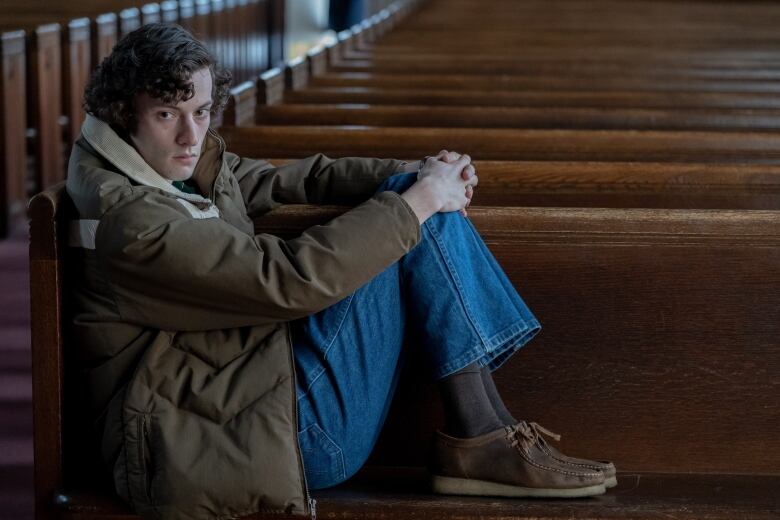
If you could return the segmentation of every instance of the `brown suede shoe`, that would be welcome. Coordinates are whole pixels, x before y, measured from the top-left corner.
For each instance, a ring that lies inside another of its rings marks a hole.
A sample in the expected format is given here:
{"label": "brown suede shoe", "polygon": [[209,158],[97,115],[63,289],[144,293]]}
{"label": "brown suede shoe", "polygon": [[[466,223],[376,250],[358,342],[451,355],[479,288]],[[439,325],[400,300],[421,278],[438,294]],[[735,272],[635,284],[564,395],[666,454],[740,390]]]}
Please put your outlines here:
{"label": "brown suede shoe", "polygon": [[522,421],[513,427],[515,428],[528,430],[528,434],[536,438],[541,450],[560,463],[578,470],[591,471],[599,470],[605,475],[605,488],[608,489],[617,486],[616,471],[615,465],[609,461],[599,461],[572,457],[565,455],[556,449],[545,440],[541,435],[543,433],[559,441],[561,437],[538,424],[539,423]]}
{"label": "brown suede shoe", "polygon": [[430,470],[432,475],[433,492],[444,494],[519,497],[583,497],[603,494],[605,490],[603,473],[596,470],[580,470],[563,465],[541,450],[533,435],[526,430],[522,431],[511,425],[474,438],[462,439],[451,437],[440,432],[436,433],[431,454]]}

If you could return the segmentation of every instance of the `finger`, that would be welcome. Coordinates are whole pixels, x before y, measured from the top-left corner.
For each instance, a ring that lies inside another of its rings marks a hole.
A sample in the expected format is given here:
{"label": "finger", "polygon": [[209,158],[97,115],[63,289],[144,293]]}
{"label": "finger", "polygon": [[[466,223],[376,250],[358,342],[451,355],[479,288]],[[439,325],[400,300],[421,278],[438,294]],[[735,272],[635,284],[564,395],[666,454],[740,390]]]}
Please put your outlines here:
{"label": "finger", "polygon": [[465,154],[462,154],[459,159],[452,163],[462,171],[465,167],[471,163],[471,159],[469,155]]}
{"label": "finger", "polygon": [[461,176],[464,181],[469,181],[476,173],[474,166],[470,164],[462,171]]}
{"label": "finger", "polygon": [[438,159],[444,162],[449,163],[453,163],[459,159],[461,155],[458,153],[453,151],[441,150],[437,156]]}
{"label": "finger", "polygon": [[466,188],[466,196],[469,200],[470,201],[473,196],[473,193],[474,191],[472,186],[468,185]]}

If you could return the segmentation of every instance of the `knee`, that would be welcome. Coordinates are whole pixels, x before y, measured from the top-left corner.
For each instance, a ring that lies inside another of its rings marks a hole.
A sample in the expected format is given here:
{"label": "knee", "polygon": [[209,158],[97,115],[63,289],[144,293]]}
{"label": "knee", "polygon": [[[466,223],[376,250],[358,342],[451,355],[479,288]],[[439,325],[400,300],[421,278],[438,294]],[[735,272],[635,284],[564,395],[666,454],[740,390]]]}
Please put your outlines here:
{"label": "knee", "polygon": [[410,173],[402,173],[393,175],[384,180],[377,190],[378,192],[387,191],[393,191],[399,193],[401,193],[405,191],[415,183],[417,179],[417,172],[412,172]]}

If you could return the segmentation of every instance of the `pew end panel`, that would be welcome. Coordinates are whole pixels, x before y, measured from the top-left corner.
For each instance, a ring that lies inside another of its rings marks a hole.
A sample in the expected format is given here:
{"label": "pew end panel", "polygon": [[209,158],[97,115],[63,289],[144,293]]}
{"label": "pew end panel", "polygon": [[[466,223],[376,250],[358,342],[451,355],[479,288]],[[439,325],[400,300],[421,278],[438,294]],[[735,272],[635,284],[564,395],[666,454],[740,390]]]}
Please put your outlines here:
{"label": "pew end panel", "polygon": [[255,120],[256,108],[258,93],[255,85],[252,81],[247,81],[232,89],[222,117],[222,125],[229,126],[250,126],[254,124]]}
{"label": "pew end panel", "polygon": [[308,64],[306,58],[302,56],[287,62],[284,68],[285,86],[288,90],[301,90],[307,86],[309,77]]}
{"label": "pew end panel", "polygon": [[53,185],[64,178],[65,166],[63,151],[61,118],[62,112],[62,74],[60,28],[60,24],[49,24],[38,27],[32,35],[31,47],[32,51],[28,64],[30,72],[32,94],[29,99],[29,112],[28,119],[33,123],[29,126],[34,130],[31,135],[34,137],[36,185],[39,190]]}
{"label": "pew end panel", "polygon": [[144,5],[140,8],[141,20],[141,24],[144,25],[151,23],[157,23],[161,22],[161,13],[160,4],[156,3],[150,3]]}
{"label": "pew end panel", "polygon": [[178,3],[174,0],[165,0],[160,3],[160,11],[161,21],[164,23],[178,23],[179,19],[178,10]]}
{"label": "pew end panel", "polygon": [[11,220],[22,213],[27,201],[27,168],[26,145],[27,113],[27,74],[25,60],[26,35],[23,30],[4,32],[0,36],[0,54],[2,61],[2,75],[0,79],[0,140],[0,155],[2,162],[0,168],[0,238],[7,236]]}
{"label": "pew end panel", "polygon": [[63,413],[63,381],[62,264],[60,260],[65,245],[63,239],[64,233],[61,201],[64,194],[64,182],[31,198],[30,207],[30,243],[31,337],[33,365],[34,462],[35,500],[36,519],[41,520],[53,517],[53,498],[57,490],[62,487],[62,449],[61,420]]}
{"label": "pew end panel", "polygon": [[67,130],[65,139],[66,147],[66,153],[69,153],[72,143],[78,138],[85,115],[82,104],[85,89],[93,64],[91,57],[91,35],[89,18],[79,18],[69,22],[64,37],[63,67],[65,115],[68,121]]}
{"label": "pew end panel", "polygon": [[119,35],[120,39],[141,26],[141,13],[139,9],[135,7],[124,9],[119,12]]}
{"label": "pew end panel", "polygon": [[285,88],[285,78],[281,69],[277,68],[273,68],[264,72],[258,76],[257,87],[257,105],[261,106],[270,105],[278,105],[283,101]]}
{"label": "pew end panel", "polygon": [[93,25],[93,42],[92,46],[93,56],[93,63],[97,66],[110,54],[117,40],[117,16],[113,13],[105,13],[95,17]]}
{"label": "pew end panel", "polygon": [[308,51],[306,55],[306,58],[308,70],[308,75],[313,77],[316,76],[321,76],[327,73],[328,61],[327,51],[325,47],[319,46]]}

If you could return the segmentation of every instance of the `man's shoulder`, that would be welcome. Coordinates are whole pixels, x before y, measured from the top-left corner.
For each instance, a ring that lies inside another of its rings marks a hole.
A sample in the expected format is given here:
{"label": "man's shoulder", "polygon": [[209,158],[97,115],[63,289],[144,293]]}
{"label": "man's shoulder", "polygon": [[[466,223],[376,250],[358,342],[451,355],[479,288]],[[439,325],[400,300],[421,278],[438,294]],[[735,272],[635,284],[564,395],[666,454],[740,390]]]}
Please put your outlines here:
{"label": "man's shoulder", "polygon": [[[122,219],[145,220],[151,216],[150,207],[164,207],[169,214],[175,217],[177,213],[187,214],[181,204],[177,204],[176,200],[166,195],[158,189],[134,182],[109,161],[103,157],[84,139],[80,139],[75,142],[71,155],[66,183],[66,190],[79,211],[81,218],[101,219],[109,213],[122,215]],[[153,213],[159,217],[159,211]]]}

